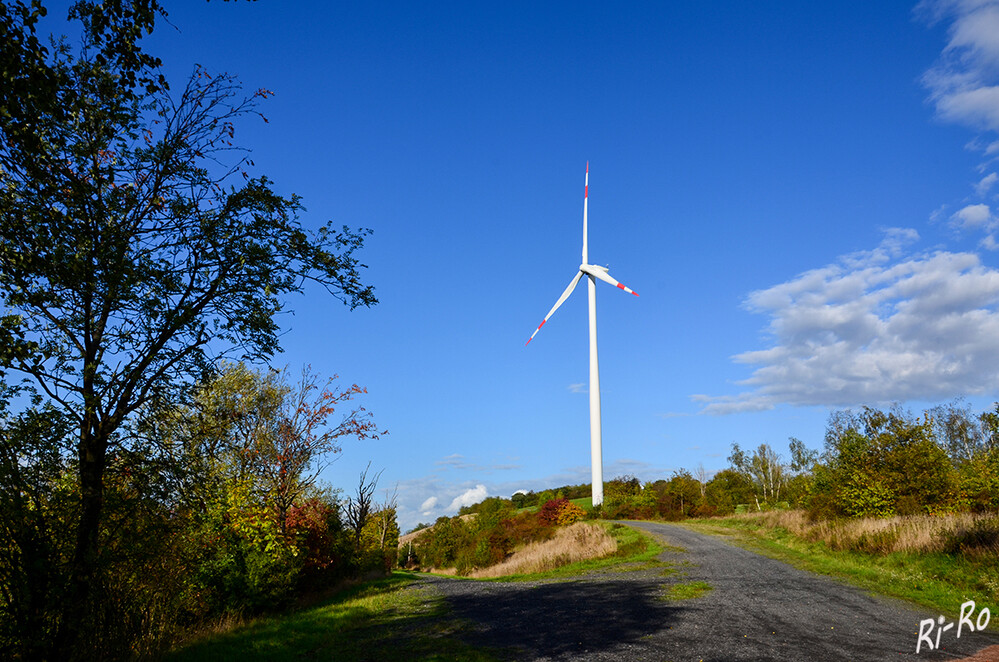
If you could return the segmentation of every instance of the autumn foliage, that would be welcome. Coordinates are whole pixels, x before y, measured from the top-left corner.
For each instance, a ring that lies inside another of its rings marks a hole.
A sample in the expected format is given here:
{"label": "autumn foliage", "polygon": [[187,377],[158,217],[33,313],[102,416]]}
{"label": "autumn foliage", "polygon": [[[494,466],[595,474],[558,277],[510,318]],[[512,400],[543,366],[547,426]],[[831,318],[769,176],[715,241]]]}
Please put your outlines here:
{"label": "autumn foliage", "polygon": [[557,498],[548,501],[543,504],[538,514],[539,519],[543,522],[551,526],[566,526],[574,523],[584,517],[585,513],[580,507],[574,504],[568,498]]}

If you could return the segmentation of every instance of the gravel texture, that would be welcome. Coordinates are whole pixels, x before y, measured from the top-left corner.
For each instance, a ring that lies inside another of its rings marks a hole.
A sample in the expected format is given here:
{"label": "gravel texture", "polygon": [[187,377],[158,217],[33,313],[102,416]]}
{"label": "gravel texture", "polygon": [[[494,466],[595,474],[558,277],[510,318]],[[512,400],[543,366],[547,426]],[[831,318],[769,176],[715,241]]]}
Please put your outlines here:
{"label": "gravel texture", "polygon": [[[629,524],[654,534],[685,552],[666,551],[661,558],[678,571],[665,577],[662,569],[587,574],[577,578],[542,582],[495,583],[428,576],[415,585],[442,594],[453,609],[453,615],[467,624],[459,636],[470,644],[491,648],[510,660],[662,661],[666,660],[728,662],[775,660],[805,661],[956,660],[976,655],[975,661],[999,661],[999,634],[964,630],[960,638],[954,637],[956,628],[942,634],[940,649],[915,653],[920,620],[940,615],[918,610],[900,601],[871,596],[836,580],[812,574],[729,544],[722,538],[700,534],[678,526],[635,521]],[[695,581],[707,582],[714,589],[691,600],[667,600],[668,586]],[[954,621],[961,605],[955,605],[946,622]],[[999,605],[986,605],[998,611]]]}

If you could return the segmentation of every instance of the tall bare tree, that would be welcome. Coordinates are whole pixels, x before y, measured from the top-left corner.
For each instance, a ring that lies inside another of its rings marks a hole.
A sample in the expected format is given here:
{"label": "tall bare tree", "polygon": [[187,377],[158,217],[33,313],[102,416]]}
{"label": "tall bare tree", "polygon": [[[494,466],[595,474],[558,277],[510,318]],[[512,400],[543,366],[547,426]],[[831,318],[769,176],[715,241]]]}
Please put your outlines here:
{"label": "tall bare tree", "polygon": [[373,498],[378,482],[383,471],[379,472],[369,479],[368,474],[371,465],[370,461],[360,476],[356,496],[348,496],[345,506],[345,519],[355,535],[355,545],[360,545],[363,528],[372,512]]}

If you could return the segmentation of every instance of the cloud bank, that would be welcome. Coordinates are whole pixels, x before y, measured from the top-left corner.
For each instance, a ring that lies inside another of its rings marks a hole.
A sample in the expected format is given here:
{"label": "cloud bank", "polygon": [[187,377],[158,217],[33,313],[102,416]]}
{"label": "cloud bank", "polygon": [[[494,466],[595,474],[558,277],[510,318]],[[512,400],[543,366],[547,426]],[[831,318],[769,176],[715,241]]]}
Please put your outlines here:
{"label": "cloud bank", "polygon": [[779,404],[845,407],[894,401],[950,399],[957,396],[993,393],[999,386],[999,271],[983,265],[977,253],[939,251],[907,255],[905,248],[919,237],[913,229],[890,229],[877,249],[848,255],[825,267],[805,272],[788,281],[750,294],[744,304],[749,310],[769,316],[768,334],[772,341],[770,348],[736,354],[734,361],[756,367],[751,377],[740,384],[750,389],[733,396],[692,396],[695,401],[703,403],[702,413],[723,414],[771,409]]}

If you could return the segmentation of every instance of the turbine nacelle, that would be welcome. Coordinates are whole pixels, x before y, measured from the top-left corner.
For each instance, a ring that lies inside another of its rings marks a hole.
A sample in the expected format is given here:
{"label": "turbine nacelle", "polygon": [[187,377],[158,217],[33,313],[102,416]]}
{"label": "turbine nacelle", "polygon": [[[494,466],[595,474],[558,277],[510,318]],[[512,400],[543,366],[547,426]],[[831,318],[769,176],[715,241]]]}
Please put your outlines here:
{"label": "turbine nacelle", "polygon": [[610,284],[629,293],[639,296],[636,292],[625,286],[615,279],[609,276],[609,269],[603,266],[586,264],[584,263],[579,266],[580,271]]}

